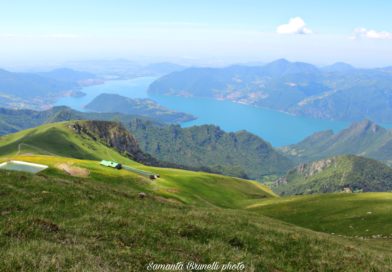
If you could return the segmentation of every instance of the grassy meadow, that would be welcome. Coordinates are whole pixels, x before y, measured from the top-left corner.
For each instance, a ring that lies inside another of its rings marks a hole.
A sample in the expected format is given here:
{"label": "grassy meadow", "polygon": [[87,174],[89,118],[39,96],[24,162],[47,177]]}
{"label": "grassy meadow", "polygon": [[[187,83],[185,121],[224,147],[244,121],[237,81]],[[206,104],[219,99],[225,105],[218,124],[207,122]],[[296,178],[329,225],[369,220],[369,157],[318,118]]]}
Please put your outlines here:
{"label": "grassy meadow", "polygon": [[[3,137],[0,142],[0,161],[17,160],[49,165],[49,168],[35,175],[25,173],[0,170],[0,271],[145,271],[149,263],[172,263],[192,261],[198,263],[244,263],[246,271],[392,271],[391,229],[392,225],[392,193],[352,194],[332,194],[290,197],[278,197],[269,188],[254,181],[207,173],[145,166],[124,157],[112,149],[99,142],[73,134],[65,123],[44,126]],[[99,162],[102,158],[115,160],[121,163],[159,174],[161,178],[153,180],[131,172],[101,166]],[[143,198],[139,197],[141,192],[147,195]]]}
{"label": "grassy meadow", "polygon": [[[182,202],[180,198],[187,199],[188,193],[181,195],[182,186],[177,187],[178,191],[169,190],[180,197],[168,198],[159,195],[162,188],[155,191],[157,184],[134,174],[97,166],[97,162],[87,161],[72,161],[79,166],[92,166],[89,177],[72,177],[52,167],[36,175],[5,171],[1,172],[1,195],[0,244],[2,249],[0,255],[0,271],[7,271],[144,271],[148,262],[163,263],[173,263],[190,260],[200,263],[221,262],[244,262],[247,271],[388,271],[392,264],[392,253],[385,248],[356,239],[335,236],[309,230],[266,217],[256,212],[236,208],[239,204],[235,201],[230,209],[226,208],[230,196],[238,199],[238,194],[221,195],[222,201],[216,203],[216,196],[194,194],[192,206]],[[54,165],[66,159],[54,158],[44,156],[17,158]],[[252,198],[258,189],[244,180],[243,195]],[[147,197],[141,200],[138,196],[140,191],[147,192]],[[201,183],[200,187],[211,190]]]}
{"label": "grassy meadow", "polygon": [[269,200],[250,205],[248,208],[261,214],[307,228],[322,232],[367,238],[372,237],[374,238],[385,239],[390,243],[392,240],[392,193],[358,193],[352,194],[338,193],[328,194],[284,197],[270,201]]}

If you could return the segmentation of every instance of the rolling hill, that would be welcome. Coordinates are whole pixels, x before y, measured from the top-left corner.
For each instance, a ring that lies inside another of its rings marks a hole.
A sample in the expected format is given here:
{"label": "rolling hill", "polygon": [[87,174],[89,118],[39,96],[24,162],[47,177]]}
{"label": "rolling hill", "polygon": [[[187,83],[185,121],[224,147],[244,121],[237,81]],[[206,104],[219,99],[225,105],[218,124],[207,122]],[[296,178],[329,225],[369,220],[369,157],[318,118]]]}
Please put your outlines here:
{"label": "rolling hill", "polygon": [[[134,154],[136,146],[132,139],[123,140],[130,136],[115,123],[82,121],[71,121],[46,125],[0,137],[0,162],[11,159],[48,165],[49,168],[35,175],[1,170],[0,227],[0,267],[6,271],[78,270],[99,271],[144,271],[149,263],[175,263],[179,260],[186,262],[209,263],[215,261],[222,263],[243,263],[246,271],[390,271],[392,254],[388,246],[389,240],[387,232],[392,226],[390,207],[391,194],[351,194],[355,201],[349,201],[348,194],[313,196],[314,202],[306,195],[294,199],[302,202],[301,209],[310,213],[298,213],[298,221],[292,222],[300,227],[270,218],[285,212],[279,205],[291,202],[294,209],[299,204],[291,198],[279,198],[266,187],[257,182],[219,175],[168,168],[145,166],[122,155],[127,150]],[[98,165],[102,156],[136,168],[160,174],[160,178],[151,180],[143,175]],[[310,224],[317,200],[323,204],[328,197],[332,199],[322,209],[317,210],[318,216],[334,214],[335,225],[325,219],[326,227],[320,230]],[[360,220],[356,215],[371,211],[375,220],[368,220],[347,234],[343,232],[346,224]],[[352,238],[312,231],[302,227],[328,232],[341,233]],[[339,203],[346,203],[351,209],[343,211]],[[279,220],[290,222],[294,217],[289,215]],[[362,240],[353,237],[358,235],[368,240]],[[273,214],[272,209],[281,212]]]}
{"label": "rolling hill", "polygon": [[287,175],[278,179],[275,184],[274,191],[282,195],[290,195],[307,194],[324,193],[341,192],[346,191],[355,192],[359,191],[368,192],[388,192],[392,191],[392,169],[384,164],[374,160],[351,155],[346,155],[326,159],[305,164],[301,164],[294,169],[289,171]]}
{"label": "rolling hill", "polygon": [[193,97],[202,97],[230,101],[287,112],[292,114],[325,119],[355,121],[367,118],[379,122],[392,123],[392,76],[388,68],[368,69],[358,69],[343,63],[338,63],[331,66],[319,68],[311,64],[300,62],[291,62],[281,59],[261,66],[254,66],[238,65],[221,68],[190,68],[163,76],[151,84],[149,92],[153,94]]}
{"label": "rolling hill", "polygon": [[391,226],[392,222],[392,193],[365,193],[349,194],[341,193],[339,194],[325,194],[301,196],[296,196],[280,198],[273,201],[266,200],[248,207],[251,210],[263,215],[317,231],[365,239],[376,239],[380,241],[384,241],[383,245],[388,246],[392,238]]}

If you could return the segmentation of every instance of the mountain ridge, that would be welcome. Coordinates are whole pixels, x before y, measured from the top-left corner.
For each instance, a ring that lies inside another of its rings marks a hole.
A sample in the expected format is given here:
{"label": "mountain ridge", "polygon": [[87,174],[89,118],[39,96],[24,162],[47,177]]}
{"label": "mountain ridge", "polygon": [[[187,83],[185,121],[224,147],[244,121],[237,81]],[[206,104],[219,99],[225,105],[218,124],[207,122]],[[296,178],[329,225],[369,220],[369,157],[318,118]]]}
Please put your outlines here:
{"label": "mountain ridge", "polygon": [[392,162],[392,151],[390,147],[392,146],[392,130],[384,128],[369,120],[366,119],[362,121],[354,123],[347,128],[337,133],[330,131],[318,132],[306,138],[302,141],[296,144],[280,148],[280,151],[299,163],[303,162],[307,162],[333,156],[345,154],[350,154],[363,156],[379,160],[389,164]]}
{"label": "mountain ridge", "polygon": [[263,107],[286,112],[292,114],[317,118],[335,120],[357,121],[366,118],[385,123],[392,123],[392,75],[387,68],[363,69],[358,69],[343,63],[337,63],[331,66],[319,68],[311,64],[300,62],[292,62],[282,59],[260,66],[254,66],[238,65],[221,68],[190,68],[163,76],[151,84],[148,91],[153,94],[193,97],[200,97],[231,101],[259,107]]}
{"label": "mountain ridge", "polygon": [[375,160],[352,155],[343,155],[299,165],[295,168],[289,171],[287,175],[275,181],[274,191],[282,195],[314,194],[321,193],[350,192],[385,192],[392,191],[392,169],[384,164]]}
{"label": "mountain ridge", "polygon": [[270,144],[259,137],[246,131],[230,132],[225,132],[218,127],[213,125],[206,125],[183,128],[177,125],[156,125],[150,122],[135,119],[131,121],[128,128],[138,141],[143,151],[161,160],[174,163],[197,166],[208,166],[218,171],[227,175],[233,175],[241,177],[249,177],[255,179],[261,179],[265,176],[282,174],[292,166],[292,162],[288,159],[277,152]]}

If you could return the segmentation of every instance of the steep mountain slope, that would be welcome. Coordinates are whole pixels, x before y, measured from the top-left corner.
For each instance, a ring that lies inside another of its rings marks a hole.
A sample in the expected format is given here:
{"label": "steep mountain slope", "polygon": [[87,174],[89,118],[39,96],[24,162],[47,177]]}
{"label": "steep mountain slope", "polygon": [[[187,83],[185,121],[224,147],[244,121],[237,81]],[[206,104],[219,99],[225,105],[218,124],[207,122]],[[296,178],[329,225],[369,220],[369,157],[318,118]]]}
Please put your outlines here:
{"label": "steep mountain slope", "polygon": [[273,149],[271,145],[260,138],[252,134],[245,131],[241,131],[234,133],[228,133],[223,131],[218,127],[210,125],[198,126],[187,128],[182,128],[177,125],[158,125],[140,120],[134,120],[129,124],[129,129],[139,143],[143,151],[161,160],[169,162],[191,166],[207,166],[215,171],[229,175],[245,177],[247,176],[253,179],[260,179],[264,176],[282,174],[287,170],[293,166],[290,160],[283,156]]}
{"label": "steep mountain slope", "polygon": [[280,150],[285,154],[289,156],[294,160],[298,162],[307,162],[333,156],[344,154],[351,154],[363,156],[383,161],[388,164],[392,164],[392,131],[381,127],[374,123],[368,120],[365,120],[360,122],[352,124],[350,127],[336,134],[331,131],[327,131],[316,133],[305,139],[300,143],[281,148]]}
{"label": "steep mountain slope", "polygon": [[275,184],[274,191],[282,195],[310,194],[319,193],[341,192],[345,190],[347,191],[380,192],[392,191],[392,169],[384,164],[374,160],[356,156],[346,156],[334,157],[306,164],[302,164],[292,170],[284,177],[278,179]]}
{"label": "steep mountain slope", "polygon": [[161,77],[150,85],[149,92],[153,94],[211,98],[216,99],[223,99],[255,106],[266,107],[299,115],[303,115],[326,119],[357,121],[366,118],[386,123],[392,123],[392,75],[387,68],[381,69],[357,69],[347,64],[339,63],[320,69],[310,64],[298,62],[290,62],[283,59],[261,66],[234,66],[223,68],[190,68]]}
{"label": "steep mountain slope", "polygon": [[125,114],[143,116],[147,117],[164,122],[171,123],[180,123],[190,121],[197,118],[189,114],[174,111],[164,107],[158,104],[154,101],[150,99],[134,99],[122,96],[115,94],[101,94],[95,98],[95,99],[85,106],[86,109],[96,112],[116,113],[116,112]]}

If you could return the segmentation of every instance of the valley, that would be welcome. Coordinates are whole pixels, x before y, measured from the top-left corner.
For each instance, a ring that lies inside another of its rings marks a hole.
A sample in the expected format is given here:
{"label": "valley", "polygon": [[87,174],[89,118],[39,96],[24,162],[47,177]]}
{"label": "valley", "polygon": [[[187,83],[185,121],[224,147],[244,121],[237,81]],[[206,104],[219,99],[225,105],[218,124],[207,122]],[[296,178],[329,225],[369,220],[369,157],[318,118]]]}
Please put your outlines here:
{"label": "valley", "polygon": [[349,125],[349,122],[323,120],[312,118],[296,116],[276,111],[263,108],[259,108],[227,101],[220,101],[212,99],[199,98],[195,97],[190,98],[174,96],[153,95],[147,92],[149,85],[156,80],[156,77],[141,77],[136,79],[126,80],[117,80],[107,81],[103,84],[84,88],[82,90],[86,95],[82,97],[65,97],[58,100],[55,105],[58,106],[66,106],[79,111],[86,111],[85,106],[89,104],[95,98],[103,93],[116,94],[134,99],[151,99],[160,105],[172,110],[189,114],[196,117],[197,119],[181,123],[181,127],[189,127],[197,125],[213,124],[229,132],[233,132],[241,130],[246,130],[261,137],[269,142],[274,146],[282,146],[296,143],[315,132],[331,129],[336,132],[340,131]]}

